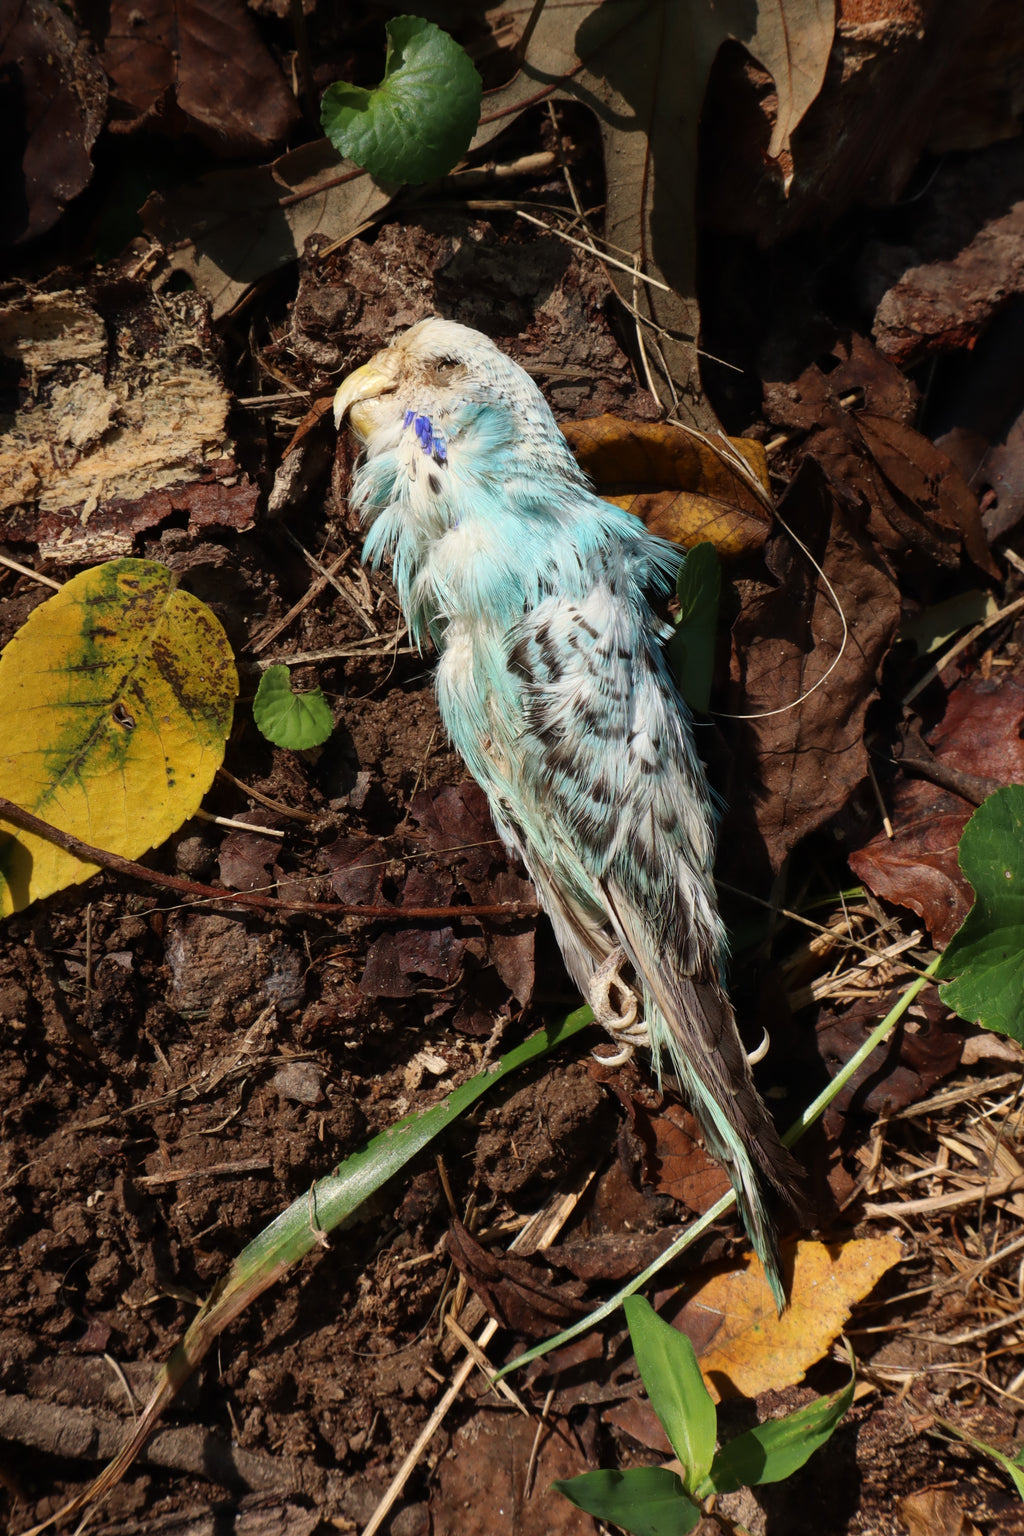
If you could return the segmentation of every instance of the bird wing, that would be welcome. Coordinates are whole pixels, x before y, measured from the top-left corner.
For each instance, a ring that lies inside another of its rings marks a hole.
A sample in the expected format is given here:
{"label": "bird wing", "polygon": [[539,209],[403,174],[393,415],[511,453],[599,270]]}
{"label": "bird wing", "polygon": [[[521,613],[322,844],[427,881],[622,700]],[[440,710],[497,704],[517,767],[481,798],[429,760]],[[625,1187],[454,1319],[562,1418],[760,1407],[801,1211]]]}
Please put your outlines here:
{"label": "bird wing", "polygon": [[654,1060],[666,1051],[716,1155],[731,1167],[748,1223],[771,1253],[772,1239],[745,1146],[768,1181],[790,1199],[799,1174],[757,1092],[731,1007],[718,979],[724,936],[711,884],[713,803],[691,738],[688,713],[662,657],[660,627],[641,595],[613,570],[595,584],[583,599],[545,598],[517,627],[508,662],[521,680],[525,729],[523,745],[524,781],[535,804],[524,841],[525,856],[568,958],[593,935],[599,911],[606,951],[621,943],[642,984]]}
{"label": "bird wing", "polygon": [[580,885],[617,929],[616,913],[609,909],[608,894],[631,913],[628,930],[618,934],[645,981],[670,947],[687,975],[715,979],[721,933],[710,883],[712,804],[690,737],[685,706],[675,689],[660,652],[660,629],[647,604],[609,575],[579,599],[552,596],[539,603],[516,628],[508,662],[520,680],[524,721],[521,781],[536,802],[536,860],[557,871],[566,863],[570,889]]}

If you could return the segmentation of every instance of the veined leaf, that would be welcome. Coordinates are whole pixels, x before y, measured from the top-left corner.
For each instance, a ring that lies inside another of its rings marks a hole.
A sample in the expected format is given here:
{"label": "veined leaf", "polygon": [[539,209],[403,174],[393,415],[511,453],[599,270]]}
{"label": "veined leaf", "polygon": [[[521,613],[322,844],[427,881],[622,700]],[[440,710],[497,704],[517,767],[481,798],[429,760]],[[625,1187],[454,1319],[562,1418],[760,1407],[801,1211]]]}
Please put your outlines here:
{"label": "veined leaf", "polygon": [[482,89],[480,76],[464,50],[441,28],[418,16],[399,16],[386,23],[387,49],[384,78],[373,91],[339,81],[327,88],[322,101],[321,117],[323,129],[338,151],[382,181],[420,184],[448,173],[466,151],[478,124]]}
{"label": "veined leaf", "polygon": [[320,688],[302,694],[292,691],[289,668],[281,663],[268,668],[262,676],[253,705],[254,719],[261,733],[275,745],[295,750],[309,749],[326,741],[333,731],[334,723],[330,708]]}
{"label": "veined leaf", "polygon": [[[177,590],[172,571],[154,562],[123,558],[77,575],[33,613],[0,655],[0,794],[56,827],[108,851],[133,859],[170,836],[198,807],[223,757],[237,690],[237,674],[227,637],[213,613],[195,597]],[[31,833],[4,831],[0,823],[0,916],[7,916],[38,899],[91,876],[97,869]]]}

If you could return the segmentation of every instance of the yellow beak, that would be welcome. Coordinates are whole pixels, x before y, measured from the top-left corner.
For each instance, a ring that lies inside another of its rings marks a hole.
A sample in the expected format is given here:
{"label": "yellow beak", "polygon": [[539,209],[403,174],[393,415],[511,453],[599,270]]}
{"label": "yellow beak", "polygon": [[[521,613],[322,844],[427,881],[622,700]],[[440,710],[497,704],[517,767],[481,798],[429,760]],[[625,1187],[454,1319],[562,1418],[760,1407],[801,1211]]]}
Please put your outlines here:
{"label": "yellow beak", "polygon": [[[347,413],[361,402],[376,398],[391,391],[395,386],[391,371],[375,358],[349,374],[337,391],[334,401],[334,416],[336,427],[340,429]],[[353,424],[358,432],[359,422],[354,419]]]}

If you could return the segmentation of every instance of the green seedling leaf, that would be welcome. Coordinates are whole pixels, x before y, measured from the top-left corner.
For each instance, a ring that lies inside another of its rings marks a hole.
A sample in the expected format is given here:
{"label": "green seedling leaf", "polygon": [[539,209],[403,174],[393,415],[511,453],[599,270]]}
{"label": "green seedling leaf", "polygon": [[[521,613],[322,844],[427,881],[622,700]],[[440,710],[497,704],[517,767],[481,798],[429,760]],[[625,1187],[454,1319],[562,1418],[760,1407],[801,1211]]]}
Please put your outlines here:
{"label": "green seedling leaf", "polygon": [[717,1413],[702,1376],[691,1340],[660,1318],[644,1298],[635,1295],[626,1300],[624,1308],[639,1369],[650,1401],[684,1470],[683,1482],[686,1490],[691,1493],[702,1483],[712,1465],[717,1431]]}
{"label": "green seedling leaf", "polygon": [[339,152],[364,168],[374,177],[385,182],[417,184],[435,179],[449,172],[467,150],[479,121],[482,81],[467,55],[444,30],[421,18],[403,15],[387,22],[387,51],[383,81],[373,90],[338,82],[329,87],[322,98],[321,119],[324,132]]}
{"label": "green seedling leaf", "polygon": [[709,706],[714,660],[721,581],[720,565],[714,545],[704,541],[689,551],[681,564],[676,587],[679,605],[675,632],[669,642],[668,655],[677,683],[686,702],[697,711],[706,712]]}
{"label": "green seedling leaf", "polygon": [[975,903],[942,957],[941,972],[955,978],[940,988],[941,1000],[961,1017],[1024,1043],[1024,814],[1024,786],[1013,785],[993,793],[973,815],[961,835],[959,854],[961,868],[975,890]]}
{"label": "green seedling leaf", "polygon": [[998,606],[991,594],[978,590],[969,590],[929,607],[900,624],[899,639],[910,640],[922,656],[931,654],[938,650],[959,631],[990,618]]}
{"label": "green seedling leaf", "polygon": [[598,1470],[571,1479],[557,1480],[551,1485],[578,1508],[600,1520],[612,1523],[637,1536],[683,1536],[697,1525],[701,1518],[701,1509],[688,1497],[678,1476],[663,1468],[637,1468],[626,1471]]}
{"label": "green seedling leaf", "polygon": [[503,1079],[548,1054],[593,1022],[592,1010],[583,1007],[559,1023],[538,1032],[427,1111],[409,1117],[371,1139],[367,1146],[345,1160],[333,1173],[316,1182],[243,1249],[202,1306],[184,1336],[161,1369],[151,1396],[120,1452],[86,1490],[59,1511],[52,1520],[64,1520],[103,1495],[121,1479],[152,1434],[162,1414],[223,1331],[247,1306],[315,1248],[326,1246],[326,1235],[358,1220],[368,1201],[446,1128]]}
{"label": "green seedling leaf", "polygon": [[253,704],[254,719],[261,733],[275,745],[295,750],[303,750],[320,745],[328,739],[334,727],[331,711],[320,688],[299,694],[292,691],[288,666],[279,664],[270,667],[263,673]]}
{"label": "green seedling leaf", "polygon": [[[0,795],[68,834],[132,860],[169,837],[199,806],[223,758],[237,691],[237,675],[229,643],[217,618],[200,600],[178,589],[174,574],[162,564],[123,558],[97,566],[69,580],[57,594],[36,608],[0,655]],[[0,917],[91,876],[98,870],[41,837],[0,827]]]}
{"label": "green seedling leaf", "polygon": [[853,1401],[855,1382],[852,1376],[849,1384],[835,1393],[818,1399],[781,1419],[766,1422],[742,1434],[721,1449],[714,1459],[707,1479],[696,1492],[699,1497],[785,1480],[806,1463],[812,1454],[829,1440]]}
{"label": "green seedling leaf", "polygon": [[944,1419],[936,1417],[935,1422],[943,1430],[970,1446],[978,1452],[991,1458],[1011,1479],[1020,1498],[1024,1501],[1024,1446],[1012,1457],[992,1445],[968,1435],[957,1425]]}

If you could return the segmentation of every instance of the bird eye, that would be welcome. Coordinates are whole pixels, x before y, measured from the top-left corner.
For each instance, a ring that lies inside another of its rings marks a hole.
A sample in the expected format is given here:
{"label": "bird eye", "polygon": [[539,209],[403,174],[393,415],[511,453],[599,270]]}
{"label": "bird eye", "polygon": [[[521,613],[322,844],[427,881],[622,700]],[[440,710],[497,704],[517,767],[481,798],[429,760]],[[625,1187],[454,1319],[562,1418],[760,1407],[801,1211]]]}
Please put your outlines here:
{"label": "bird eye", "polygon": [[446,373],[455,369],[460,366],[458,359],[451,357],[444,357],[437,360],[434,366],[439,373]]}

